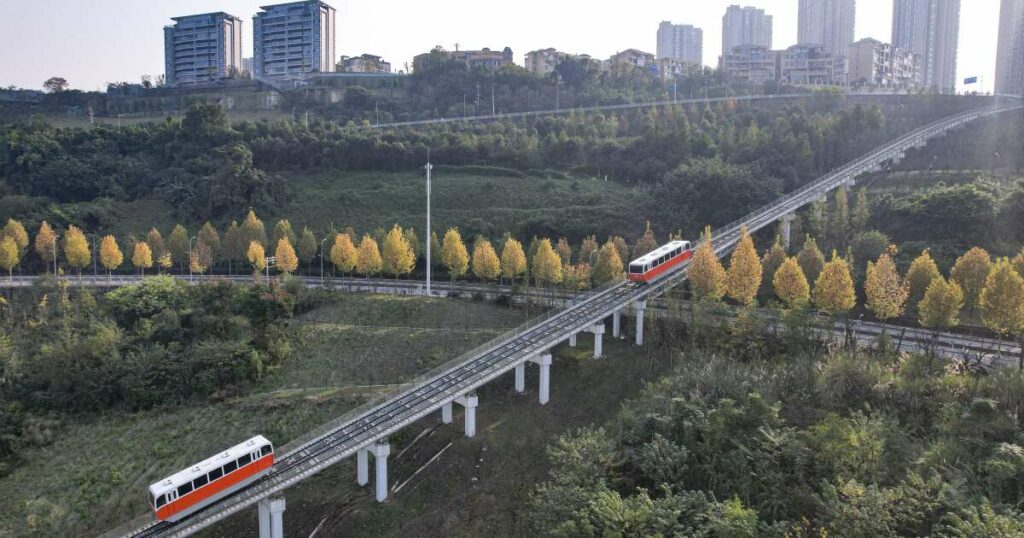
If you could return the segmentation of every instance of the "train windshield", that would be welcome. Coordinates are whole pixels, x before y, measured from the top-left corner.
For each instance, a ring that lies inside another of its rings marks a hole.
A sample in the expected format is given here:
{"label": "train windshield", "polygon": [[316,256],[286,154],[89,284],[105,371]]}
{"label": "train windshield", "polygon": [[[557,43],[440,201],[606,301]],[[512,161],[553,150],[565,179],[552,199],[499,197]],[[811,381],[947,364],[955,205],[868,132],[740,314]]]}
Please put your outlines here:
{"label": "train windshield", "polygon": [[630,274],[642,274],[644,271],[644,265],[636,263],[631,263],[629,268]]}

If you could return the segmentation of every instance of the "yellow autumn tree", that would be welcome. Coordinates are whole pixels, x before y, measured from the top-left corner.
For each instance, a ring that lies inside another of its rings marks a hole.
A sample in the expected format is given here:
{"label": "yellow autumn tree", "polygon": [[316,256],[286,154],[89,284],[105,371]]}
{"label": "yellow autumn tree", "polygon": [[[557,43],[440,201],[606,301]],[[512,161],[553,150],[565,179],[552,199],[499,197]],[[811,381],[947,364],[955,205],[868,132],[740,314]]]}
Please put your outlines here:
{"label": "yellow autumn tree", "polygon": [[78,270],[79,277],[81,274],[81,270],[92,262],[90,246],[87,239],[82,231],[74,225],[70,225],[64,237],[64,252],[67,263]]}
{"label": "yellow autumn tree", "polygon": [[650,221],[647,221],[644,232],[637,242],[634,246],[632,255],[634,259],[641,257],[657,249],[659,245],[652,229]]}
{"label": "yellow autumn tree", "polygon": [[265,250],[261,243],[254,240],[249,243],[246,252],[246,258],[253,267],[254,269],[254,273],[257,274],[267,268],[267,263]]}
{"label": "yellow autumn tree", "polygon": [[812,302],[816,308],[832,316],[838,316],[851,310],[856,305],[856,296],[849,266],[846,261],[833,252],[832,260],[825,264],[815,284],[812,296]]}
{"label": "yellow autumn tree", "polygon": [[267,245],[267,237],[264,224],[257,216],[254,211],[250,210],[242,224],[240,230],[241,234],[242,244],[247,245],[254,241],[258,242],[262,246]]}
{"label": "yellow autumn tree", "polygon": [[290,275],[298,269],[299,261],[296,253],[291,243],[285,235],[278,239],[275,251],[275,264],[278,271],[286,275]]}
{"label": "yellow autumn tree", "polygon": [[517,240],[513,238],[509,238],[505,243],[502,251],[501,260],[501,272],[503,277],[508,279],[513,282],[525,273],[527,268],[526,257],[522,244]]}
{"label": "yellow autumn tree", "polygon": [[578,261],[582,263],[588,263],[596,266],[596,260],[592,256],[596,256],[600,248],[600,246],[597,241],[596,236],[592,235],[583,239],[578,252]]}
{"label": "yellow autumn tree", "polygon": [[724,296],[727,290],[727,274],[714,251],[710,227],[706,227],[703,236],[703,240],[693,256],[688,275],[694,299],[698,301],[718,301]]}
{"label": "yellow autumn tree", "polygon": [[377,241],[368,235],[364,235],[359,245],[356,269],[358,273],[368,277],[376,274],[380,272],[382,267],[382,262]]}
{"label": "yellow autumn tree", "polygon": [[183,272],[185,268],[185,264],[189,262],[191,256],[190,247],[190,240],[188,230],[183,226],[179,224],[173,228],[171,233],[166,242],[166,248],[171,254],[173,258],[180,266]]}
{"label": "yellow autumn tree", "polygon": [[883,335],[885,330],[884,322],[890,319],[898,317],[903,314],[909,293],[906,283],[902,281],[890,254],[884,253],[876,262],[869,262],[867,267],[865,285],[865,294],[867,298],[867,307],[879,320],[883,321]]}
{"label": "yellow autumn tree", "polygon": [[960,286],[963,292],[965,305],[972,311],[977,307],[981,292],[985,285],[986,280],[992,265],[990,256],[988,252],[978,247],[974,247],[957,259],[951,271],[950,278]]}
{"label": "yellow autumn tree", "polygon": [[108,278],[112,273],[112,271],[118,269],[123,263],[123,255],[114,236],[108,235],[101,240],[99,257],[100,261],[104,268],[108,270]]}
{"label": "yellow autumn tree", "polygon": [[776,295],[790,308],[799,307],[808,303],[810,294],[809,284],[800,266],[795,258],[787,257],[775,272],[773,279],[773,285]]}
{"label": "yellow autumn tree", "polygon": [[465,275],[468,269],[469,263],[469,256],[458,229],[454,228],[449,228],[445,234],[443,240],[441,253],[441,257],[443,265],[447,269],[452,280],[459,278]]}
{"label": "yellow autumn tree", "polygon": [[916,308],[928,287],[935,278],[942,277],[936,264],[930,255],[930,253],[926,248],[912,263],[905,276],[905,278],[909,291],[908,306],[912,308]]}
{"label": "yellow autumn tree", "polygon": [[761,284],[762,274],[762,269],[759,256],[745,225],[741,230],[741,235],[737,245],[730,258],[730,266],[727,273],[727,292],[728,296],[744,305],[749,305],[753,303]]}
{"label": "yellow autumn tree", "polygon": [[[1013,268],[1010,262],[1005,258],[1000,258],[991,268],[980,296],[979,307],[984,322],[988,327],[1002,336],[1018,335],[1024,331],[1024,279]],[[1019,367],[1024,371],[1024,352],[1022,352]]]}
{"label": "yellow autumn tree", "polygon": [[472,270],[475,276],[483,280],[488,281],[496,280],[501,274],[501,263],[494,249],[489,240],[485,239],[478,240],[474,249],[472,260]]}
{"label": "yellow autumn tree", "polygon": [[347,234],[337,234],[333,245],[331,249],[330,258],[333,265],[344,274],[352,272],[356,267],[358,260],[358,253],[351,237]]}
{"label": "yellow autumn tree", "polygon": [[147,234],[145,240],[150,249],[153,256],[158,259],[162,257],[166,250],[165,244],[162,236],[159,230],[154,226]]}
{"label": "yellow autumn tree", "polygon": [[776,236],[775,240],[771,248],[765,252],[761,260],[762,270],[762,289],[766,292],[770,291],[768,287],[774,285],[774,276],[776,272],[788,258],[786,251],[782,244],[780,236]]}
{"label": "yellow autumn tree", "polygon": [[624,265],[613,242],[609,241],[604,244],[598,252],[596,265],[593,270],[593,276],[596,284],[599,286],[615,281],[622,280],[625,276]]}
{"label": "yellow autumn tree", "polygon": [[308,265],[312,263],[317,254],[319,247],[319,245],[313,232],[308,227],[304,227],[299,242],[299,247],[298,251],[300,259]]}
{"label": "yellow autumn tree", "polygon": [[54,261],[54,257],[56,253],[56,235],[48,223],[44,220],[40,225],[40,227],[35,237],[34,248],[37,254],[43,260],[48,272],[50,266]]}
{"label": "yellow autumn tree", "polygon": [[9,271],[9,279],[13,281],[13,268],[20,262],[20,252],[17,244],[12,237],[4,235],[0,241],[0,267]]}
{"label": "yellow autumn tree", "polygon": [[162,254],[157,257],[156,264],[160,269],[161,274],[165,270],[170,270],[173,266],[173,257],[170,250],[164,250]]}
{"label": "yellow autumn tree", "polygon": [[562,280],[562,266],[560,258],[553,248],[549,239],[543,239],[538,244],[538,248],[531,269],[531,273],[537,284],[541,286],[552,284],[559,284]]}
{"label": "yellow autumn tree", "polygon": [[796,259],[808,280],[815,283],[823,268],[825,263],[824,256],[820,250],[815,239],[811,236],[807,235],[802,249],[798,254]]}
{"label": "yellow autumn tree", "polygon": [[132,263],[135,268],[139,269],[141,274],[145,276],[145,270],[153,266],[152,252],[146,241],[137,241],[134,246],[132,258]]}
{"label": "yellow autumn tree", "polygon": [[964,295],[961,287],[953,280],[948,281],[940,276],[932,281],[918,306],[919,312],[918,320],[921,326],[936,331],[936,337],[938,332],[956,326],[959,322],[959,314],[964,304]]}
{"label": "yellow autumn tree", "polygon": [[572,250],[567,238],[563,237],[558,240],[555,249],[556,252],[562,260],[563,266],[571,263],[572,254]]}
{"label": "yellow autumn tree", "polygon": [[29,237],[27,232],[23,225],[18,221],[12,218],[8,220],[3,229],[0,233],[0,237],[11,237],[19,251],[19,258],[23,255],[29,244]]}
{"label": "yellow autumn tree", "polygon": [[1020,252],[1012,259],[1011,263],[1013,267],[1020,276],[1024,277],[1024,248],[1022,248]]}
{"label": "yellow autumn tree", "polygon": [[399,275],[407,274],[412,271],[415,257],[412,247],[407,240],[401,227],[396,224],[388,233],[385,238],[383,246],[382,261],[382,266],[384,272],[393,276],[397,279]]}

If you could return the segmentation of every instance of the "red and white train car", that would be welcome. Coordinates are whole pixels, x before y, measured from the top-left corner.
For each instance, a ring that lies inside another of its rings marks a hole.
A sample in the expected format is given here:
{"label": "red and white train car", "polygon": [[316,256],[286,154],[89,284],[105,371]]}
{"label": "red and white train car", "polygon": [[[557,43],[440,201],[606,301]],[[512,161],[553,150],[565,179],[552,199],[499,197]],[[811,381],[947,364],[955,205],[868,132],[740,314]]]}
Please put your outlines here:
{"label": "red and white train car", "polygon": [[176,521],[255,481],[271,470],[274,462],[274,451],[271,442],[262,436],[257,436],[151,485],[149,489],[150,503],[157,519],[163,521]]}
{"label": "red and white train car", "polygon": [[629,263],[628,277],[631,281],[649,283],[655,281],[673,271],[693,256],[692,244],[688,241],[673,241]]}

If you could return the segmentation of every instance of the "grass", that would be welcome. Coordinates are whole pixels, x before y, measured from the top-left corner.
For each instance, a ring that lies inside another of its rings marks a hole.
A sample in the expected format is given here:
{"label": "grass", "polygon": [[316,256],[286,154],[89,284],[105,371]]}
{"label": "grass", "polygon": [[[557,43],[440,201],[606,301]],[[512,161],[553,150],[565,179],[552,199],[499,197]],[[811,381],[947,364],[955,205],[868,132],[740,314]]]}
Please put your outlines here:
{"label": "grass", "polygon": [[493,337],[522,320],[522,311],[488,304],[453,300],[420,300],[397,297],[346,295],[337,303],[306,314],[293,323],[295,353],[291,362],[268,372],[247,396],[223,402],[70,420],[58,427],[54,443],[24,450],[21,463],[0,479],[0,536],[90,535],[105,531],[147,510],[145,488],[153,481],[259,432],[280,445],[360,404],[385,388],[368,388],[364,385],[399,383]]}

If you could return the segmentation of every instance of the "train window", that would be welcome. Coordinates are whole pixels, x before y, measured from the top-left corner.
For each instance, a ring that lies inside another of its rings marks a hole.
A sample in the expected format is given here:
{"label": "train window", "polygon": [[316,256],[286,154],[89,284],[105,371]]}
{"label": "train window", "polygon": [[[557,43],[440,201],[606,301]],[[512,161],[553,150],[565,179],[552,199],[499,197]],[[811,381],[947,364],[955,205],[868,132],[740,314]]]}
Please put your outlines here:
{"label": "train window", "polygon": [[236,470],[237,468],[237,463],[234,461],[230,461],[232,462],[229,462],[223,466],[224,473],[225,475],[230,473]]}
{"label": "train window", "polygon": [[166,504],[166,495],[159,495],[161,496],[157,497],[154,505],[157,509],[165,504]]}
{"label": "train window", "polygon": [[191,482],[182,485],[177,488],[178,495],[181,496],[188,494],[192,491],[192,486]]}
{"label": "train window", "polygon": [[261,456],[265,456],[270,454],[271,453],[271,449],[270,445],[264,445],[261,450]]}
{"label": "train window", "polygon": [[250,454],[246,454],[237,459],[238,467],[242,467],[249,464],[251,461],[251,456]]}
{"label": "train window", "polygon": [[207,476],[205,474],[196,478],[193,482],[194,488],[198,489],[199,488],[206,485],[208,482]]}
{"label": "train window", "polygon": [[218,479],[223,475],[223,471],[222,468],[219,468],[212,470],[208,475],[210,483]]}

